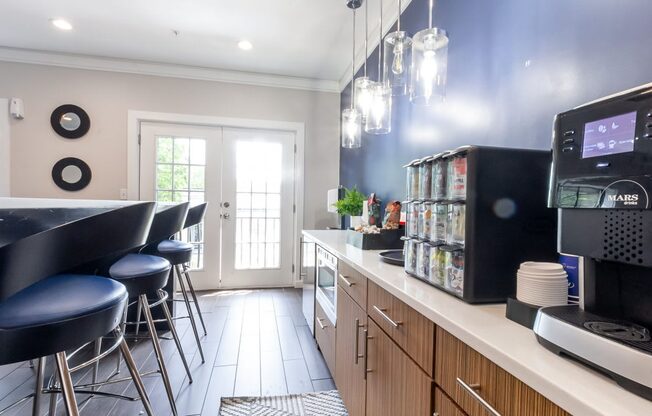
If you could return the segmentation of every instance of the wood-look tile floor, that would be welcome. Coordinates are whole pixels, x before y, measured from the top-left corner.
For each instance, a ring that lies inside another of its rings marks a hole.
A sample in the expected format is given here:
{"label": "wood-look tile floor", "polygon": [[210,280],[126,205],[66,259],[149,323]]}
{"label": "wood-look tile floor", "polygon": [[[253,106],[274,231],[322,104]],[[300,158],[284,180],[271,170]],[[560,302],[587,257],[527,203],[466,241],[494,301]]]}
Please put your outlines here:
{"label": "wood-look tile floor", "polygon": [[[294,289],[269,289],[261,290],[200,292],[200,302],[209,334],[201,339],[206,361],[202,364],[188,319],[177,320],[177,329],[181,338],[185,355],[190,365],[194,382],[190,385],[173,341],[162,340],[162,345],[175,394],[179,415],[194,415],[217,416],[221,396],[236,396],[280,395],[334,389],[334,383],[301,312],[301,291]],[[35,384],[35,371],[24,362],[0,367],[0,409],[33,391]],[[109,415],[116,416],[139,415],[142,409],[141,403],[95,397],[83,405],[82,415]],[[160,376],[156,374],[143,378],[156,415],[167,415],[171,413]],[[142,372],[157,369],[156,362],[150,341],[144,339],[133,346],[132,353]],[[135,390],[130,383],[124,382],[103,387],[104,391],[135,395]],[[101,362],[100,378],[109,376],[115,369],[115,358],[111,356]],[[6,414],[24,416],[31,415],[32,400]],[[83,369],[74,375],[75,382],[90,382],[91,371]],[[46,414],[49,397],[45,396],[40,414]],[[184,314],[183,303],[176,303],[177,315]],[[60,401],[57,414],[65,414]],[[120,376],[129,374],[123,364]],[[83,400],[85,396],[78,395],[78,401]],[[51,364],[46,370],[51,374]]]}

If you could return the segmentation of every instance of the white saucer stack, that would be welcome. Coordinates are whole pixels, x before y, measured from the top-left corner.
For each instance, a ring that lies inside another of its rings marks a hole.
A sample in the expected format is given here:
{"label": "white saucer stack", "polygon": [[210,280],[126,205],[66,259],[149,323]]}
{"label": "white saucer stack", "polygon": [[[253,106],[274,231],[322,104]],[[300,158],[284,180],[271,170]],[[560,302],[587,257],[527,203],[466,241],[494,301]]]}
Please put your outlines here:
{"label": "white saucer stack", "polygon": [[568,302],[568,282],[567,275],[562,265],[557,263],[535,262],[523,262],[517,273],[517,299],[522,302],[538,306],[549,306],[566,305]]}

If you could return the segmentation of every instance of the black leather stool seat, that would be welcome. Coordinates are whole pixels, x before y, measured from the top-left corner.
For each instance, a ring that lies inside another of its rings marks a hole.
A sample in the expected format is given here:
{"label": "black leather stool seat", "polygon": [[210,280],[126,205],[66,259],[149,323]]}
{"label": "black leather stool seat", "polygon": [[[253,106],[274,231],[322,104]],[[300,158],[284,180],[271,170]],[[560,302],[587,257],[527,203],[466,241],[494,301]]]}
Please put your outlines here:
{"label": "black leather stool seat", "polygon": [[38,282],[15,294],[0,304],[0,365],[43,357],[81,346],[111,332],[121,321],[128,296],[125,286],[115,281],[101,277],[85,275],[57,275]]}
{"label": "black leather stool seat", "polygon": [[125,285],[131,298],[139,296],[137,295],[150,293],[163,288],[166,284],[170,273],[171,265],[169,261],[164,258],[157,256],[142,254],[129,254],[124,257],[112,265],[109,270],[109,275],[114,279]]}
{"label": "black leather stool seat", "polygon": [[190,262],[192,255],[193,246],[191,244],[176,240],[164,240],[158,244],[156,254],[167,259],[171,264],[176,265],[184,264]]}

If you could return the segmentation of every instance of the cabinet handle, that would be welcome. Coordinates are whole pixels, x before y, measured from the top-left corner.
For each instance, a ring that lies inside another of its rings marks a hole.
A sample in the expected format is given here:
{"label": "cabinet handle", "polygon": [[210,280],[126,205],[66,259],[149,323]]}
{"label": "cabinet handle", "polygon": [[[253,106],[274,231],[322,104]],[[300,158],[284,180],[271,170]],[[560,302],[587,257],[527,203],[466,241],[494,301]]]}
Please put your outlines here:
{"label": "cabinet handle", "polygon": [[404,323],[399,321],[398,322],[391,319],[385,312],[388,309],[382,309],[378,307],[375,305],[373,305],[373,308],[387,321],[395,328],[397,328],[401,325]]}
{"label": "cabinet handle", "polygon": [[321,318],[316,318],[318,324],[323,331],[327,326],[322,323],[323,319]]}
{"label": "cabinet handle", "polygon": [[491,414],[494,416],[501,416],[499,412],[496,410],[476,391],[480,389],[480,384],[472,384],[470,385],[464,382],[461,378],[457,377],[456,380],[459,385],[465,390],[477,401]]}
{"label": "cabinet handle", "polygon": [[355,365],[357,365],[359,361],[360,356],[359,353],[359,335],[360,321],[357,317],[355,320],[355,328],[354,335],[355,339],[354,344],[354,361]]}
{"label": "cabinet handle", "polygon": [[344,282],[348,287],[351,287],[356,284],[355,282],[351,282],[348,277],[341,274],[339,274],[339,276]]}
{"label": "cabinet handle", "polygon": [[368,341],[374,337],[369,336],[368,333],[368,329],[364,329],[363,331],[365,340],[364,349],[364,380],[367,380],[367,374],[371,372],[372,372],[372,370],[368,368]]}

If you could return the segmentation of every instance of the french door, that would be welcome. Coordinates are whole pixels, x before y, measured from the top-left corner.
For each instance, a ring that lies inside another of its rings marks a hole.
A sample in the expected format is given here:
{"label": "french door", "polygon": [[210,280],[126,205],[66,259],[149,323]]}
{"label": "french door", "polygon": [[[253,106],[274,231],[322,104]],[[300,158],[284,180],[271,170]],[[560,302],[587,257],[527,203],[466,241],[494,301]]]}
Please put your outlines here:
{"label": "french door", "polygon": [[185,231],[181,237],[194,245],[192,266],[195,286],[201,289],[263,287],[292,285],[293,279],[292,263],[294,244],[294,133],[253,129],[212,127],[142,122],[141,127],[140,178],[140,199],[167,202],[209,202],[204,223]]}

